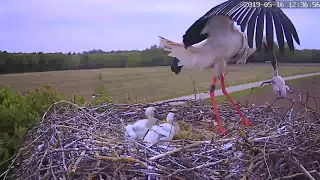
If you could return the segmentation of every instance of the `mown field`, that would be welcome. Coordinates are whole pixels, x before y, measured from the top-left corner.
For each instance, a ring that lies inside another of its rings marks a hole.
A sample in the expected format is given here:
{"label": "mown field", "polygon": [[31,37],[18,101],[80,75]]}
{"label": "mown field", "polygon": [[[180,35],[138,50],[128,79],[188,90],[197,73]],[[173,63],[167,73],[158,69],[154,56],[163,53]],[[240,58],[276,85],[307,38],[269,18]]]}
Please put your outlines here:
{"label": "mown field", "polygon": [[[132,101],[145,101],[149,102],[176,97],[193,93],[193,85],[192,81],[194,81],[196,88],[201,92],[207,90],[210,85],[212,74],[212,70],[210,69],[203,72],[194,71],[183,69],[180,75],[176,75],[170,71],[170,67],[152,67],[148,68],[132,68],[81,70],[60,71],[17,74],[0,75],[0,84],[5,85],[9,85],[16,91],[25,92],[38,87],[43,84],[49,84],[65,93],[71,94],[75,93],[83,95],[89,99],[95,92],[97,85],[102,83],[113,97],[120,102]],[[248,82],[252,82],[271,78],[271,75],[273,70],[270,64],[247,64],[245,65],[232,65],[228,66],[228,72],[227,79],[228,85],[242,84]],[[320,72],[320,67],[309,67],[301,65],[299,66],[281,66],[281,75],[286,76],[316,72]]]}

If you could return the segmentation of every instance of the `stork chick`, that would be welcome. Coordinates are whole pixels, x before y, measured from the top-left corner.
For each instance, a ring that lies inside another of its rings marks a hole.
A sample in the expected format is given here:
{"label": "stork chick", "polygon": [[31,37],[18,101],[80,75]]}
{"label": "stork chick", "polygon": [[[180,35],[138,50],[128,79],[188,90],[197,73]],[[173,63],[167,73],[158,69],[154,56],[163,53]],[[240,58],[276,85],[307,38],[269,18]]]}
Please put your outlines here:
{"label": "stork chick", "polygon": [[178,122],[175,121],[175,114],[171,112],[169,112],[166,118],[167,122],[159,125],[156,125],[152,126],[151,130],[149,131],[143,140],[143,142],[146,142],[152,145],[157,143],[161,141],[171,141],[176,134],[180,131],[180,127],[178,123]]}
{"label": "stork chick", "polygon": [[156,124],[157,121],[160,121],[155,117],[158,117],[158,114],[155,107],[148,107],[145,112],[145,114],[147,117],[147,119],[143,119],[136,122],[134,124],[128,125],[125,128],[125,137],[126,139],[135,140],[142,140],[152,126]]}

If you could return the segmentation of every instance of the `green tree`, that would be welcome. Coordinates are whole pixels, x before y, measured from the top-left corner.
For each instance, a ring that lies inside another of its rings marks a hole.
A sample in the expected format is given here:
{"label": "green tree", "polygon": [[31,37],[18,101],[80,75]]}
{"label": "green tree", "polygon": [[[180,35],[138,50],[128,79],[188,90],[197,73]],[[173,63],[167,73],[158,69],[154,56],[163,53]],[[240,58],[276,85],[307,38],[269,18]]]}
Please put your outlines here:
{"label": "green tree", "polygon": [[[106,68],[140,67],[163,66],[167,66],[171,64],[171,57],[169,57],[167,52],[153,44],[153,46],[141,51],[136,50],[126,51],[115,51],[105,52],[99,49],[85,51],[81,53],[69,52],[64,54],[60,52],[50,53],[37,52],[31,53],[9,53],[4,51],[0,51],[0,73],[4,74],[11,73],[37,72],[44,71],[68,70],[75,69],[83,69]],[[277,44],[274,45],[274,50],[279,62],[304,63],[320,63],[320,50],[310,49],[297,50],[293,53],[289,51],[287,43],[285,43],[285,50],[283,54],[279,54],[279,49]],[[255,63],[263,63],[270,60],[268,55],[261,51],[260,53],[256,51],[248,58],[248,62]]]}

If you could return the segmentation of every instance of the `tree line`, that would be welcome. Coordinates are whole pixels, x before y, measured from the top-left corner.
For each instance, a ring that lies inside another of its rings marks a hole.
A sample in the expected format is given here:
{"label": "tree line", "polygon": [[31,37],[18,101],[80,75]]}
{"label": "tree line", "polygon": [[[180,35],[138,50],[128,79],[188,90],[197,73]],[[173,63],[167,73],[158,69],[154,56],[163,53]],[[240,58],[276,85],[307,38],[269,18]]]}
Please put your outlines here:
{"label": "tree line", "polygon": [[[110,68],[140,67],[163,66],[167,66],[171,64],[171,57],[169,57],[167,52],[155,45],[151,46],[151,47],[141,51],[136,50],[128,51],[115,51],[105,52],[99,49],[96,49],[79,53],[72,52],[66,53],[59,52],[55,53],[45,53],[41,52],[25,53],[11,53],[4,51],[0,51],[0,73],[3,74],[17,73],[51,71],[68,70],[87,69]],[[280,54],[278,50],[275,51],[279,62],[302,63],[320,63],[320,50],[310,49],[297,50],[293,53],[286,48],[284,54]],[[270,60],[268,54],[256,51],[255,53],[248,58],[248,62],[254,62],[261,63]]]}

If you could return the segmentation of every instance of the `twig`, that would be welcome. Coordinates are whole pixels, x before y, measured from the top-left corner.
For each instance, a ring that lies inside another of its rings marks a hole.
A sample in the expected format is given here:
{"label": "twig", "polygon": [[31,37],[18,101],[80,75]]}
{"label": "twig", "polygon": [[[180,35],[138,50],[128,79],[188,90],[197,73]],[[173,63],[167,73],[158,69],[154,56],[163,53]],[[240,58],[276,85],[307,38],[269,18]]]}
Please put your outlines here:
{"label": "twig", "polygon": [[196,90],[195,83],[192,77],[193,76],[189,76],[192,82],[194,91],[194,100],[196,100],[197,93]]}
{"label": "twig", "polygon": [[[23,147],[17,153],[18,158],[13,157],[14,164],[2,176],[6,173],[10,179],[102,179],[161,179],[166,178],[174,172],[180,175],[172,175],[170,179],[240,179],[244,177],[255,179],[288,177],[300,173],[298,168],[289,164],[292,156],[299,157],[301,165],[308,170],[319,167],[320,157],[319,115],[308,109],[308,115],[307,119],[304,114],[304,108],[291,113],[291,121],[288,117],[292,108],[283,108],[268,106],[252,106],[242,109],[253,124],[252,128],[243,129],[246,139],[239,135],[239,123],[236,117],[237,113],[231,104],[222,104],[218,106],[220,117],[230,133],[226,139],[216,135],[216,126],[208,125],[215,121],[210,104],[206,104],[193,100],[181,100],[152,104],[145,103],[123,104],[106,103],[100,106],[79,108],[68,103],[63,103],[48,110],[42,122],[38,124],[26,134],[26,141],[22,143]],[[180,118],[180,132],[168,146],[155,145],[147,148],[142,142],[136,141],[132,143],[124,139],[124,124],[135,122],[136,120],[145,118],[144,109],[149,106],[155,106],[160,115],[164,115],[173,108],[177,109],[176,114]],[[320,175],[315,172],[311,173],[315,179]],[[277,132],[280,127],[286,127],[283,132]],[[309,98],[315,98],[310,93]],[[185,104],[177,104],[182,101]]]}
{"label": "twig", "polygon": [[264,160],[266,166],[269,176],[271,179],[272,180],[272,176],[270,172],[270,171],[266,158],[266,145],[270,138],[268,138],[265,143],[264,146],[263,150]]}
{"label": "twig", "polygon": [[78,164],[80,163],[84,156],[86,151],[82,151],[79,158],[77,159],[73,167],[72,171],[75,172],[77,169]]}
{"label": "twig", "polygon": [[171,151],[166,152],[162,154],[160,154],[156,156],[149,158],[150,161],[154,161],[161,158],[169,155],[180,151],[186,149],[193,147],[198,146],[202,144],[202,142],[199,142],[195,143],[188,145],[175,149]]}
{"label": "twig", "polygon": [[84,132],[89,134],[92,135],[92,136],[105,141],[109,141],[107,139],[100,137],[96,135],[85,130],[79,129],[73,127],[62,125],[58,125],[55,127],[60,127],[69,128],[75,130]]}
{"label": "twig", "polygon": [[171,175],[170,173],[169,177],[173,175],[187,171],[191,171],[200,169],[216,165],[225,161],[226,161],[226,159],[222,159],[217,161],[204,164],[191,168],[185,169],[181,169],[174,171]]}
{"label": "twig", "polygon": [[7,170],[0,175],[0,177],[3,177],[3,180],[5,180],[8,174],[8,173],[11,169],[11,168],[15,162],[16,160],[19,156],[20,155],[16,155],[15,159],[14,157],[13,159],[9,166]]}
{"label": "twig", "polygon": [[315,180],[314,176],[313,178],[312,176],[305,168],[302,164],[300,164],[298,160],[297,161],[296,157],[293,157],[294,161],[297,165],[307,177],[311,180]]}
{"label": "twig", "polygon": [[[284,177],[273,179],[275,180],[290,179],[294,178],[298,176],[304,175],[306,173],[295,173],[297,174],[293,174],[288,176],[282,176]],[[316,173],[318,172],[315,170],[311,170],[313,171],[308,171],[309,174]]]}

